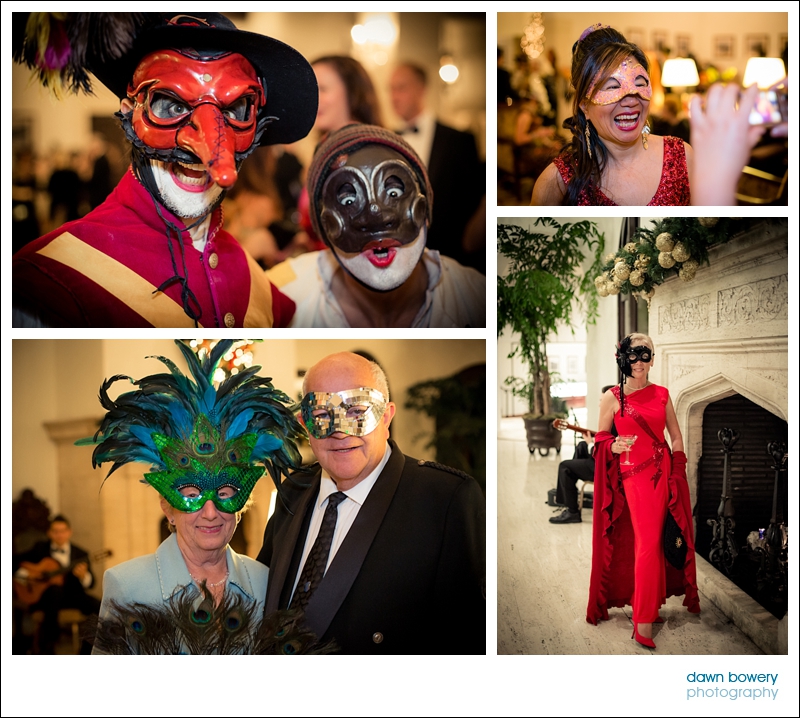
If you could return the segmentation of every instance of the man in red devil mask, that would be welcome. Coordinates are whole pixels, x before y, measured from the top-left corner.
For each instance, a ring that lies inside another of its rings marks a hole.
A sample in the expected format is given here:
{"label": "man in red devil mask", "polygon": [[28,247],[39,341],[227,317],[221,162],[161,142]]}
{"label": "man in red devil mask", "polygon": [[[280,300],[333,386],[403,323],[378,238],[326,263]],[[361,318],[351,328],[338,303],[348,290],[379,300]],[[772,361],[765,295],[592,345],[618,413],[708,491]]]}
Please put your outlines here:
{"label": "man in red devil mask", "polygon": [[221,14],[185,15],[148,13],[137,23],[131,45],[116,60],[87,60],[88,69],[121,99],[120,121],[133,150],[130,170],[105,202],[84,218],[67,224],[28,245],[13,258],[14,326],[103,327],[252,327],[286,326],[294,313],[294,303],[272,286],[256,263],[222,227],[221,202],[227,189],[235,184],[240,163],[258,146],[293,142],[305,137],[313,125],[317,106],[317,88],[314,73],[307,61],[294,49],[272,38],[239,30]]}

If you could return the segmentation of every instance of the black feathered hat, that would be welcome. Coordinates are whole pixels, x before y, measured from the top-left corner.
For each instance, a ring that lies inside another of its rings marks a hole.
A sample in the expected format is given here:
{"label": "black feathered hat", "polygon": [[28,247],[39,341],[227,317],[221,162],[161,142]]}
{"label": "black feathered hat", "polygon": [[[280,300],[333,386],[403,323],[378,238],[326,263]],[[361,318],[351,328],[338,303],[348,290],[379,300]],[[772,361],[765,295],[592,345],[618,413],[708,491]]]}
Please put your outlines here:
{"label": "black feathered hat", "polygon": [[243,55],[252,64],[265,87],[266,105],[258,114],[275,118],[260,138],[261,145],[296,142],[309,133],[315,121],[318,102],[318,89],[315,75],[309,62],[295,49],[270,37],[237,29],[234,23],[219,13],[178,14],[174,13],[14,13],[13,31],[14,59],[36,71],[42,84],[53,87],[57,94],[61,89],[91,92],[89,72],[121,99],[127,97],[127,87],[139,62],[148,54],[163,49],[194,50],[201,54],[208,52],[234,52]]}

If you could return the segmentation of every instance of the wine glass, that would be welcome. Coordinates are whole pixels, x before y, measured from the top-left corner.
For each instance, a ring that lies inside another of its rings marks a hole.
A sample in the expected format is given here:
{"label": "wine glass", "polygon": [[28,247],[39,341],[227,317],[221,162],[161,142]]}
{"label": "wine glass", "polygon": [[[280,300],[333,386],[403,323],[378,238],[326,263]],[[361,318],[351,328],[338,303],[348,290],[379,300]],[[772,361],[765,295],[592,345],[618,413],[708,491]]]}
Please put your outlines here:
{"label": "wine glass", "polygon": [[633,464],[630,460],[630,450],[637,438],[637,435],[620,435],[618,438],[622,443],[626,445],[625,460],[621,460],[620,464],[624,466],[630,466]]}

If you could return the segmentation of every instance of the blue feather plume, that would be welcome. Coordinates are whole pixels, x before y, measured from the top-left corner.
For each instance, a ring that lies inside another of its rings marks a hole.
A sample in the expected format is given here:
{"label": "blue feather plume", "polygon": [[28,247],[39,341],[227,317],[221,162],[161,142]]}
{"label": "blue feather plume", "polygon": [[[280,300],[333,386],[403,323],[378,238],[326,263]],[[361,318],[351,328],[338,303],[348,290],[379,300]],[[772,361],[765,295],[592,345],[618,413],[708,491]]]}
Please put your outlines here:
{"label": "blue feather plume", "polygon": [[[258,376],[259,366],[253,366],[227,378],[215,390],[212,379],[220,361],[236,340],[220,340],[202,362],[188,345],[176,340],[189,368],[189,376],[184,375],[170,358],[153,356],[169,370],[135,380],[125,375],[117,375],[103,381],[98,398],[107,412],[94,438],[79,440],[78,445],[95,445],[92,460],[94,467],[111,462],[112,466],[105,479],[128,462],[148,463],[154,470],[164,470],[164,462],[153,439],[155,433],[180,441],[188,441],[198,416],[205,415],[226,441],[250,434],[257,436],[250,463],[263,463],[278,488],[282,479],[300,466],[301,458],[297,443],[305,436],[291,409],[288,396],[273,386],[270,379]],[[112,401],[108,391],[118,381],[127,381],[138,388],[123,393]]]}

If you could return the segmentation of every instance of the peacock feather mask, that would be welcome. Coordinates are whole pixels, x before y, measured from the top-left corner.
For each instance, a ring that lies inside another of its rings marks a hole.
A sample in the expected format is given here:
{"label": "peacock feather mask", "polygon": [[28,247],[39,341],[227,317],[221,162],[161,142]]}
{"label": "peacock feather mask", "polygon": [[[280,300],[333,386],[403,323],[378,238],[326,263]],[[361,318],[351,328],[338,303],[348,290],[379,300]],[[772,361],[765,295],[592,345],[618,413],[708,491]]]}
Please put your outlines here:
{"label": "peacock feather mask", "polygon": [[[109,461],[113,464],[105,479],[127,462],[150,463],[151,471],[144,476],[144,481],[154,487],[174,509],[185,512],[198,512],[210,499],[222,512],[235,513],[244,507],[256,483],[266,470],[279,488],[282,478],[301,464],[297,442],[304,435],[289,407],[290,398],[272,385],[271,379],[257,376],[260,366],[253,366],[227,378],[215,389],[212,380],[221,359],[232,347],[234,340],[220,340],[202,362],[187,344],[175,340],[187,362],[193,381],[182,373],[171,360],[162,356],[154,356],[169,369],[169,373],[153,374],[137,381],[123,374],[103,381],[98,398],[107,412],[95,437],[77,441],[77,445],[95,445],[92,459],[94,468]],[[113,400],[108,395],[109,387],[122,379],[140,387]]]}

